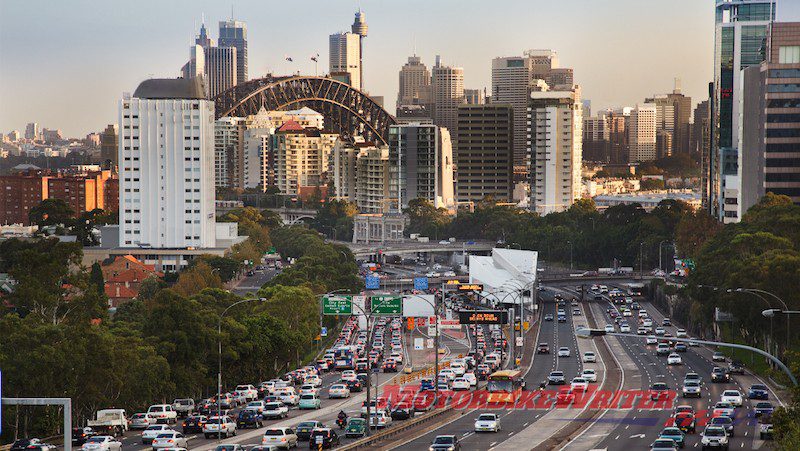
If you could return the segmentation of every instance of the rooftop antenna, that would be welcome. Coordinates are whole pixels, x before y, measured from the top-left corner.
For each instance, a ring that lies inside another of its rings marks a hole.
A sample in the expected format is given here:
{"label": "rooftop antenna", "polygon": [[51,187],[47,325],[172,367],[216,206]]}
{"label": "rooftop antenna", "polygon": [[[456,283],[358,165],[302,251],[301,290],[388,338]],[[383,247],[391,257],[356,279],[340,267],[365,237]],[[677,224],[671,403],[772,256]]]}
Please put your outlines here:
{"label": "rooftop antenna", "polygon": [[413,56],[417,57],[416,56],[416,40],[415,35],[412,34],[412,40]]}
{"label": "rooftop antenna", "polygon": [[234,20],[234,5],[235,4],[231,3],[231,20]]}

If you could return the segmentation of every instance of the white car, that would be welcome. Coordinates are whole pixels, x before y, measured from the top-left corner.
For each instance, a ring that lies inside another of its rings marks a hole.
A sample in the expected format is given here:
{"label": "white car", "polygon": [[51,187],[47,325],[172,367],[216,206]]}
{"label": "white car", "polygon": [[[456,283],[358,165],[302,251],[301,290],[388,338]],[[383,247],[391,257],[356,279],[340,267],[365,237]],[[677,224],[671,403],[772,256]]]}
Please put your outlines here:
{"label": "white car", "polygon": [[378,412],[371,412],[370,427],[383,428],[387,427],[392,420],[390,415],[383,411]]}
{"label": "white car", "polygon": [[630,333],[631,331],[631,329],[629,325],[627,324],[623,324],[621,325],[620,326],[620,332],[625,333]]}
{"label": "white car", "polygon": [[665,330],[663,327],[656,327],[655,330],[655,335],[664,335],[666,331]]}
{"label": "white car", "polygon": [[566,347],[562,347],[560,348],[559,349],[557,355],[559,357],[570,357],[570,349]]}
{"label": "white car", "polygon": [[310,385],[314,387],[321,387],[322,383],[322,381],[320,377],[315,375],[313,376],[307,377],[304,381],[305,386],[306,385]]}
{"label": "white car", "polygon": [[676,353],[671,353],[667,358],[667,364],[670,365],[678,365],[682,364],[682,360],[680,356]]}
{"label": "white car", "polygon": [[687,333],[685,329],[677,329],[676,332],[676,337],[679,338],[685,338],[687,337]]}
{"label": "white car", "polygon": [[351,393],[347,385],[343,384],[333,384],[329,389],[329,399],[340,398],[350,398]]}
{"label": "white car", "polygon": [[152,417],[156,419],[157,423],[162,423],[173,424],[177,422],[177,413],[171,404],[157,404],[149,407],[147,413]]}
{"label": "white car", "polygon": [[238,385],[235,390],[245,397],[247,401],[251,401],[258,398],[258,390],[252,385],[248,384],[246,385]]}
{"label": "white car", "polygon": [[282,402],[270,402],[265,404],[265,407],[262,413],[262,418],[267,419],[286,418],[288,415],[288,407]]}
{"label": "white car", "polygon": [[390,354],[390,358],[394,359],[398,364],[402,364],[403,362],[403,354],[400,352],[393,352]]}
{"label": "white car", "polygon": [[248,403],[246,407],[244,408],[247,410],[253,410],[258,412],[259,413],[263,413],[264,408],[266,403],[263,401],[253,401],[249,403]]}
{"label": "white car", "polygon": [[624,318],[625,317],[632,317],[632,313],[631,310],[625,309],[622,314]]}
{"label": "white car", "polygon": [[451,369],[447,368],[443,369],[439,372],[439,376],[446,376],[448,380],[448,381],[452,382],[456,377],[456,373]]}
{"label": "white car", "polygon": [[580,377],[584,379],[589,382],[597,382],[597,377],[596,370],[592,369],[584,369]]}
{"label": "white car", "polygon": [[596,363],[596,356],[594,352],[584,352],[583,357],[583,362],[586,363]]}
{"label": "white car", "polygon": [[704,449],[711,447],[714,447],[723,449],[727,449],[729,444],[728,434],[724,428],[720,426],[713,426],[709,425],[704,430],[701,437],[701,444]]}
{"label": "white car", "polygon": [[471,387],[475,387],[477,384],[477,378],[474,373],[470,372],[466,372],[463,377],[468,381]]}
{"label": "white car", "polygon": [[219,436],[220,435],[227,439],[230,435],[236,436],[236,423],[229,417],[227,415],[220,417],[213,416],[203,425],[203,432],[206,439]]}
{"label": "white car", "polygon": [[475,432],[497,432],[501,430],[501,426],[499,418],[496,414],[488,413],[481,414],[475,421],[474,427]]}
{"label": "white car", "polygon": [[305,384],[300,387],[299,393],[301,396],[307,394],[312,394],[314,395],[318,394],[319,389],[315,386],[310,384]]}
{"label": "white car", "polygon": [[571,383],[571,389],[574,391],[586,391],[588,388],[588,381],[585,379],[581,377],[574,377]]}
{"label": "white car", "polygon": [[614,325],[610,324],[606,324],[608,325],[605,325],[605,332],[610,333],[611,333],[615,332],[615,328]]}
{"label": "white car", "polygon": [[642,309],[639,310],[638,316],[641,318],[647,317],[648,315],[646,310]]}
{"label": "white car", "polygon": [[344,381],[353,381],[357,380],[357,376],[355,372],[351,370],[347,370],[342,373],[341,379]]}
{"label": "white car", "polygon": [[290,405],[295,405],[299,402],[299,398],[293,387],[287,387],[279,390],[277,395],[280,400],[285,404]]}
{"label": "white car", "polygon": [[141,413],[135,413],[131,418],[129,428],[132,429],[146,429],[148,426],[157,424],[157,420],[149,414],[143,412]]}
{"label": "white car", "polygon": [[688,346],[694,347],[698,347],[699,345],[700,344],[696,341],[697,339],[692,337],[688,343]]}
{"label": "white car", "polygon": [[187,448],[188,446],[187,440],[183,434],[175,431],[169,431],[158,435],[153,441],[151,445],[154,450],[168,448]]}
{"label": "white car", "polygon": [[426,277],[431,278],[437,278],[441,276],[441,274],[437,272],[433,271],[430,271],[425,274]]}
{"label": "white car", "polygon": [[265,446],[274,446],[278,448],[284,448],[288,449],[298,446],[298,437],[292,428],[279,427],[277,428],[273,428],[267,429],[262,437],[261,444]]}
{"label": "white car", "polygon": [[453,271],[446,271],[443,273],[443,277],[456,277],[456,273]]}
{"label": "white car", "polygon": [[741,407],[743,403],[743,395],[737,390],[725,390],[722,395],[720,399],[721,402],[726,402],[730,403],[735,406]]}
{"label": "white car", "polygon": [[648,332],[647,328],[643,327],[638,327],[637,330],[637,335],[644,335],[648,333]]}
{"label": "white car", "polygon": [[648,336],[646,339],[646,344],[649,345],[654,345],[658,343],[658,341],[656,337],[654,336]]}
{"label": "white car", "polygon": [[153,425],[146,428],[142,433],[141,440],[143,445],[149,445],[159,434],[167,432],[172,430],[166,425]]}
{"label": "white car", "polygon": [[112,436],[95,436],[90,438],[80,447],[84,451],[122,451],[122,443],[118,441]]}
{"label": "white car", "polygon": [[463,375],[466,371],[466,365],[460,362],[455,362],[451,363],[450,367],[453,371],[457,377],[463,376]]}
{"label": "white car", "polygon": [[469,382],[466,378],[462,377],[456,377],[452,382],[452,388],[454,391],[461,390],[468,390],[472,387],[471,386]]}

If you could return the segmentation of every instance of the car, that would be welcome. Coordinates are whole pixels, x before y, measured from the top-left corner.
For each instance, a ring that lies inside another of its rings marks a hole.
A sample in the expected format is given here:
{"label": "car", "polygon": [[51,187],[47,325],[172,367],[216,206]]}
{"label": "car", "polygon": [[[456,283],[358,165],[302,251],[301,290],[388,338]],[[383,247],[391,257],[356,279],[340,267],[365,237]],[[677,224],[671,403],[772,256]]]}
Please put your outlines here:
{"label": "car", "polygon": [[316,421],[305,421],[298,424],[295,428],[295,432],[299,440],[304,441],[309,439],[313,430],[321,428],[325,428],[325,426],[322,422]]}
{"label": "car", "polygon": [[734,422],[732,418],[728,416],[718,416],[710,419],[707,425],[723,427],[729,437],[734,436]]}
{"label": "car", "polygon": [[674,348],[675,352],[679,352],[683,353],[688,351],[688,348],[686,344],[682,343],[677,343]]}
{"label": "car", "polygon": [[263,418],[262,413],[254,409],[244,409],[239,412],[237,416],[236,423],[238,429],[245,429],[249,427],[257,428],[261,428],[263,425]]}
{"label": "car", "polygon": [[157,419],[147,413],[136,413],[131,416],[129,427],[129,429],[145,429],[149,426],[157,423]]}
{"label": "car", "polygon": [[379,411],[374,411],[370,412],[370,428],[386,428],[392,420],[392,418],[384,409]]}
{"label": "car", "polygon": [[660,432],[658,439],[672,439],[679,448],[683,448],[685,444],[685,436],[683,431],[677,427],[666,427]]}
{"label": "car", "polygon": [[463,377],[456,377],[452,382],[452,390],[456,391],[461,390],[468,390],[472,387],[471,386],[468,380],[467,380]]}
{"label": "car", "polygon": [[697,340],[696,338],[690,338],[690,341],[688,342],[688,346],[693,347],[698,347],[700,344]]}
{"label": "car", "polygon": [[208,421],[208,417],[204,415],[194,415],[188,417],[183,421],[182,426],[182,431],[184,434],[191,433],[202,433],[203,425]]}
{"label": "car", "polygon": [[282,448],[289,449],[297,446],[299,439],[292,428],[286,427],[267,428],[262,437],[261,444],[265,446],[272,446],[278,448]]}
{"label": "car", "polygon": [[363,383],[359,380],[351,380],[347,381],[342,381],[347,387],[349,389],[351,393],[354,392],[362,392],[363,390]]}
{"label": "car", "polygon": [[570,357],[570,349],[566,347],[560,347],[557,354],[559,358],[564,357]]}
{"label": "car", "polygon": [[195,403],[193,399],[189,398],[183,398],[181,399],[175,399],[172,404],[174,409],[177,413],[179,417],[183,417],[187,416],[192,413],[195,409]]}
{"label": "car", "polygon": [[682,412],[680,413],[676,413],[673,418],[673,422],[674,426],[686,433],[696,433],[696,417],[694,413],[688,412]]}
{"label": "car", "polygon": [[597,382],[597,377],[596,370],[592,369],[584,369],[580,377],[584,379],[589,382]]}
{"label": "car", "polygon": [[284,418],[288,417],[288,409],[287,405],[282,402],[278,401],[279,402],[268,402],[266,403],[262,412],[262,417],[265,419],[275,419]]}
{"label": "car", "polygon": [[382,369],[384,373],[392,372],[396,372],[398,371],[397,364],[393,359],[390,358],[385,360],[382,366]]}
{"label": "car", "polygon": [[720,401],[715,404],[712,409],[711,413],[711,417],[724,416],[733,417],[735,413],[735,408],[731,403],[725,402]]}
{"label": "car", "polygon": [[238,385],[235,390],[237,392],[244,396],[247,401],[251,401],[258,398],[258,391],[253,385],[247,384],[245,385]]}
{"label": "car", "polygon": [[582,314],[581,310],[576,308],[577,309],[573,309],[573,316],[578,316],[582,315]]}
{"label": "car", "polygon": [[222,437],[227,438],[232,435],[236,436],[236,424],[229,416],[225,415],[221,417],[212,416],[203,428],[203,433],[206,439],[209,439],[213,437]]}
{"label": "car", "polygon": [[745,372],[744,366],[741,362],[736,361],[732,362],[728,365],[728,372],[731,374],[738,374],[742,375],[746,373]]}
{"label": "car", "polygon": [[73,445],[81,445],[87,441],[90,438],[98,434],[92,428],[87,426],[88,427],[80,427],[72,428],[72,441]]}
{"label": "car", "polygon": [[723,402],[728,402],[737,407],[742,406],[743,402],[743,398],[742,393],[737,390],[725,390],[722,394],[720,400]]}
{"label": "car", "polygon": [[685,338],[687,337],[687,333],[685,329],[680,328],[676,330],[676,337],[679,338]]}
{"label": "car", "polygon": [[727,433],[723,427],[709,425],[704,430],[701,437],[701,445],[703,450],[710,448],[717,448],[728,449],[729,441]]}
{"label": "car", "polygon": [[285,404],[290,405],[297,405],[299,398],[293,387],[286,387],[277,389],[277,395],[280,400]]}
{"label": "car", "polygon": [[596,355],[594,352],[586,351],[588,352],[584,352],[582,360],[585,363],[596,363]]}
{"label": "car", "polygon": [[172,404],[157,404],[149,407],[147,413],[151,416],[156,419],[157,423],[173,424],[177,422],[177,412],[173,408]]}
{"label": "car", "polygon": [[572,389],[566,387],[561,389],[560,389],[556,396],[556,404],[560,406],[564,406],[569,405],[575,400],[575,396]]}
{"label": "car", "polygon": [[664,438],[657,438],[650,446],[650,451],[668,451],[677,450],[678,448],[677,444],[673,440]]}
{"label": "car", "polygon": [[141,439],[142,444],[146,445],[150,445],[155,438],[160,434],[172,430],[166,425],[150,425],[142,432]]}
{"label": "car", "polygon": [[620,326],[620,332],[623,333],[629,333],[631,332],[631,328],[629,324],[625,323],[622,323]]}
{"label": "car", "polygon": [[253,410],[259,413],[263,412],[263,410],[265,406],[265,402],[260,400],[258,401],[253,401],[247,404],[245,407],[246,410]]}
{"label": "car", "polygon": [[349,398],[351,394],[350,390],[346,384],[341,383],[339,384],[332,384],[328,391],[329,399],[342,398]]}
{"label": "car", "polygon": [[554,318],[553,314],[549,313],[548,313],[544,315],[544,320],[547,321],[553,321],[554,319]]}
{"label": "car", "polygon": [[477,386],[477,379],[476,375],[472,372],[466,372],[463,377],[468,381],[471,387],[473,387]]}
{"label": "car", "polygon": [[319,391],[317,387],[313,385],[309,384],[305,384],[301,386],[299,391],[299,395],[312,394],[316,395]]}
{"label": "car", "polygon": [[672,352],[671,351],[668,343],[659,343],[657,346],[656,350],[656,354],[659,355],[668,355]]}
{"label": "car", "polygon": [[316,428],[311,433],[309,440],[309,449],[332,448],[340,445],[340,440],[338,435],[332,428]]}
{"label": "car", "polygon": [[476,419],[474,425],[474,430],[476,433],[481,432],[499,432],[501,429],[501,425],[499,417],[495,414],[491,413],[484,413],[479,415]]}
{"label": "car", "polygon": [[654,345],[658,343],[658,339],[654,336],[649,336],[647,337],[646,338],[646,345]]}
{"label": "car", "polygon": [[659,335],[663,336],[665,333],[666,332],[664,328],[662,327],[656,327],[655,330],[655,335]]}
{"label": "car", "polygon": [[153,450],[172,448],[188,448],[187,438],[181,433],[174,431],[170,431],[158,435],[153,441],[151,445]]}
{"label": "car", "polygon": [[442,376],[446,376],[448,381],[453,381],[456,377],[456,372],[448,368],[446,368],[439,371],[439,375]]}
{"label": "car", "polygon": [[771,424],[760,424],[759,433],[759,438],[762,440],[772,440],[773,438],[773,425]]}
{"label": "car", "polygon": [[35,438],[28,438],[16,440],[11,444],[10,451],[22,451],[26,450],[30,446],[36,446],[43,443],[41,439]]}
{"label": "car", "polygon": [[684,377],[684,383],[685,381],[694,380],[698,382],[698,383],[702,383],[702,378],[698,373],[694,372],[688,372]]}
{"label": "car", "polygon": [[701,398],[701,386],[699,382],[695,380],[685,380],[683,384],[682,390],[682,394],[683,398],[694,397]]}
{"label": "car", "polygon": [[546,343],[539,343],[539,344],[537,348],[537,353],[540,354],[549,354],[550,352],[549,345]]}
{"label": "car", "polygon": [[566,320],[566,315],[562,314],[559,314],[557,318],[559,323],[565,323],[567,319]]}
{"label": "car", "polygon": [[662,326],[671,326],[672,324],[670,318],[663,318],[662,321]]}
{"label": "car", "polygon": [[[112,436],[106,435],[92,436],[82,445],[81,449],[85,451],[122,451],[122,443]],[[150,443],[152,443],[153,449],[157,449],[156,442],[157,438]],[[26,449],[36,449],[29,445]],[[160,434],[156,437],[160,437],[163,435],[167,435],[167,433],[163,434]],[[182,435],[173,431],[174,434]],[[183,441],[185,445],[185,438]],[[42,451],[46,451],[39,448]]]}
{"label": "car", "polygon": [[730,380],[730,375],[724,368],[718,367],[713,367],[711,374],[711,381],[716,383],[729,382]]}
{"label": "car", "polygon": [[578,391],[586,391],[588,388],[588,382],[587,380],[582,378],[583,377],[575,377],[571,382],[571,388],[573,392]]}
{"label": "car", "polygon": [[456,435],[439,435],[434,438],[432,443],[429,447],[429,451],[459,451],[461,447],[460,443]]}
{"label": "car", "polygon": [[346,370],[342,372],[341,379],[344,381],[353,380],[357,380],[357,376],[355,371],[351,370]]}
{"label": "car", "polygon": [[[214,451],[245,451],[244,446],[239,444],[223,444],[217,445],[214,449]],[[258,450],[255,448],[262,448],[264,447],[256,446],[252,448],[251,447],[251,451],[265,451],[263,450]]]}
{"label": "car", "polygon": [[682,360],[679,354],[675,353],[671,353],[667,358],[667,364],[670,365],[678,365],[682,364]]}
{"label": "car", "polygon": [[656,382],[651,385],[650,390],[650,396],[651,401],[667,400],[669,395],[668,391],[669,389],[666,383],[660,382]]}
{"label": "car", "polygon": [[712,356],[712,361],[719,362],[724,362],[727,360],[726,359],[725,355],[721,352],[717,351],[718,352],[714,352]]}
{"label": "car", "polygon": [[562,385],[566,383],[565,378],[564,372],[560,371],[552,371],[548,376],[548,385]]}
{"label": "car", "polygon": [[610,333],[611,333],[615,332],[615,328],[614,325],[610,324],[606,324],[608,325],[605,325],[605,332]]}
{"label": "car", "polygon": [[749,387],[748,393],[748,399],[754,399],[765,400],[769,399],[769,391],[766,385],[762,384],[754,384]]}

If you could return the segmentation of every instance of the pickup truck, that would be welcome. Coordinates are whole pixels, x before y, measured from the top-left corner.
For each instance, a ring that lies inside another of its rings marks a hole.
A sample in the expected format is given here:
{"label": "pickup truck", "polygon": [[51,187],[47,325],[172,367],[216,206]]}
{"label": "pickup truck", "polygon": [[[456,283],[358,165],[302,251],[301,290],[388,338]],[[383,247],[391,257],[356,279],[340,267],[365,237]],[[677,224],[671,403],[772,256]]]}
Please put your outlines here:
{"label": "pickup truck", "polygon": [[195,403],[193,399],[185,398],[187,399],[175,399],[172,404],[173,408],[177,413],[177,417],[186,417],[193,413],[195,409]]}
{"label": "pickup truck", "polygon": [[120,436],[128,431],[128,422],[125,409],[104,409],[96,412],[95,419],[87,421],[87,426],[91,428],[95,433],[95,435],[101,435],[106,434],[114,436]]}

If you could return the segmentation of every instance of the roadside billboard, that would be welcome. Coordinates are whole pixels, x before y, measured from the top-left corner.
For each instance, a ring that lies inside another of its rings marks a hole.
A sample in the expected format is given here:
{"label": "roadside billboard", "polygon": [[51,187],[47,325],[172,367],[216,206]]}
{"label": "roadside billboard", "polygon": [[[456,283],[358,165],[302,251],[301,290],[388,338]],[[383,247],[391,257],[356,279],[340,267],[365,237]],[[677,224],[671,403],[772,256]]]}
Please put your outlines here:
{"label": "roadside billboard", "polygon": [[435,305],[434,295],[415,295],[413,296],[404,296],[403,301],[403,317],[426,317],[435,315],[433,306]]}

